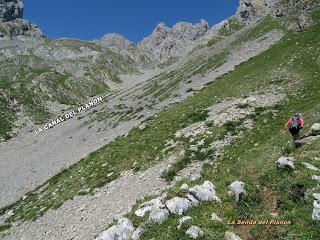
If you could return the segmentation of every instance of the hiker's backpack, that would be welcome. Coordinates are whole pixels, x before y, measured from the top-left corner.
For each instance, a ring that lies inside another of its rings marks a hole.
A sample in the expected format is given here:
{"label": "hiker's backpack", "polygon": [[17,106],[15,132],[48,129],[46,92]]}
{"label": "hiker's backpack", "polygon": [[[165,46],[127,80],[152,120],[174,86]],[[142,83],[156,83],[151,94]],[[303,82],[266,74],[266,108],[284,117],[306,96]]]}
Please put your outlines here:
{"label": "hiker's backpack", "polygon": [[299,128],[300,126],[300,117],[298,116],[293,116],[292,119],[292,123],[290,127],[293,128]]}

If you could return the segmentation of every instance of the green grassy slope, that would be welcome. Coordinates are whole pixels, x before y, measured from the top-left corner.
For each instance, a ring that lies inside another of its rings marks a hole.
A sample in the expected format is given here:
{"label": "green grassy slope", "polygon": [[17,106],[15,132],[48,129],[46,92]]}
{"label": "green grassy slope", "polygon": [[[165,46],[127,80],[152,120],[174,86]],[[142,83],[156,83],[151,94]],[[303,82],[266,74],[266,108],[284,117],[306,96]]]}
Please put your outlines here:
{"label": "green grassy slope", "polygon": [[[293,188],[298,185],[302,185],[304,190],[315,186],[317,182],[311,179],[311,175],[317,173],[307,169],[300,163],[305,160],[320,168],[320,163],[310,158],[320,156],[320,141],[292,152],[288,146],[290,135],[282,130],[283,125],[288,117],[295,111],[302,112],[309,128],[314,122],[320,122],[320,85],[318,72],[320,68],[319,52],[320,48],[319,37],[319,26],[320,15],[318,11],[313,18],[318,22],[315,26],[302,33],[290,33],[278,44],[266,52],[248,62],[241,65],[236,70],[210,85],[205,91],[195,96],[200,106],[201,98],[217,95],[221,92],[230,94],[230,96],[241,96],[254,89],[264,89],[271,85],[281,86],[289,99],[273,109],[278,111],[277,116],[266,112],[256,117],[253,130],[247,132],[245,136],[227,148],[224,156],[216,166],[204,165],[201,179],[194,183],[201,183],[205,180],[211,180],[216,186],[217,192],[222,201],[222,205],[207,203],[194,208],[185,214],[190,216],[194,219],[177,231],[178,217],[172,216],[162,225],[146,224],[147,231],[141,239],[188,239],[184,234],[188,227],[195,224],[201,227],[205,233],[204,237],[198,239],[223,239],[224,233],[228,229],[236,233],[244,239],[318,239],[320,232],[317,222],[312,221],[311,217],[313,200],[312,196],[304,197],[297,195]],[[274,226],[258,225],[233,226],[227,224],[227,220],[248,219],[262,220],[273,219],[269,213],[279,213],[278,220],[291,220],[294,224]],[[238,206],[235,202],[233,197],[227,196],[227,185],[236,180],[245,181],[248,194]],[[281,171],[276,168],[275,162],[279,157],[288,153],[296,158],[296,172]],[[216,213],[225,220],[221,223],[217,223],[210,220],[211,212]],[[177,195],[183,194],[179,188],[181,181],[170,191]],[[137,225],[141,220],[134,216],[130,215]]]}
{"label": "green grassy slope", "polygon": [[[165,141],[173,138],[176,131],[194,122],[202,120],[204,110],[211,105],[230,98],[247,96],[253,91],[262,91],[271,87],[281,88],[286,95],[288,100],[270,110],[277,110],[278,114],[274,115],[267,111],[259,112],[253,117],[255,121],[254,129],[246,133],[243,138],[226,149],[226,153],[215,170],[210,166],[205,166],[200,182],[207,178],[216,184],[218,193],[222,200],[222,207],[213,204],[201,205],[187,213],[193,216],[195,223],[203,228],[207,239],[220,239],[225,229],[230,228],[225,224],[215,224],[209,221],[209,216],[213,210],[225,219],[232,218],[263,218],[269,215],[262,188],[270,192],[272,197],[282,200],[284,208],[279,210],[281,218],[291,218],[299,223],[290,226],[269,228],[261,226],[250,229],[243,228],[233,230],[242,236],[249,234],[257,239],[263,239],[263,236],[285,236],[290,231],[297,234],[303,230],[301,239],[319,234],[318,230],[310,220],[310,210],[313,203],[303,201],[296,203],[291,203],[288,194],[291,184],[287,184],[281,194],[276,194],[282,180],[286,183],[292,183],[299,180],[299,174],[278,172],[275,168],[274,160],[280,157],[289,137],[281,128],[289,115],[296,111],[303,112],[308,125],[319,120],[319,94],[320,88],[318,72],[320,68],[319,51],[320,47],[319,34],[319,27],[320,13],[314,15],[317,24],[303,33],[288,33],[282,41],[264,53],[237,67],[235,71],[220,78],[190,98],[160,113],[154,118],[148,121],[145,129],[134,129],[126,136],[119,138],[70,167],[54,177],[35,190],[27,194],[26,197],[0,211],[13,210],[13,214],[7,221],[7,225],[17,221],[34,220],[50,208],[57,208],[65,201],[79,194],[86,194],[94,188],[99,187],[112,180],[122,171],[132,168],[135,162],[139,162],[140,168],[144,169],[155,163],[155,159],[162,160],[163,156],[161,150],[165,148]],[[146,240],[152,237],[158,239],[183,239],[184,235],[183,229],[178,232],[172,224],[178,220],[174,217],[170,217],[169,221],[160,226],[150,225],[145,235]],[[236,206],[233,199],[226,195],[226,186],[236,179],[246,182],[248,195],[240,206]],[[112,171],[114,175],[108,176]]]}

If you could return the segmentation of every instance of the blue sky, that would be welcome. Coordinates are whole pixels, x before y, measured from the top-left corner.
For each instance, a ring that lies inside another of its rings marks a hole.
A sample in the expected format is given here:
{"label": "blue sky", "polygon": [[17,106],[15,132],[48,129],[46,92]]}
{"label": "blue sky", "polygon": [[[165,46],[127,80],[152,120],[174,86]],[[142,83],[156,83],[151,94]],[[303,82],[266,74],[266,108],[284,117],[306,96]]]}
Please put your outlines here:
{"label": "blue sky", "polygon": [[145,0],[119,0],[115,1],[109,0],[54,0],[50,1],[38,0],[24,0],[25,9],[23,17],[36,23],[46,35],[51,38],[67,37],[87,40],[98,39],[107,33],[116,32],[125,36],[132,41],[137,42],[151,33],[154,28],[159,22],[163,21],[167,26],[171,26],[179,21],[185,21],[194,23],[199,22],[201,18],[206,19],[210,26],[234,14],[238,5],[239,0],[163,0],[159,1]]}

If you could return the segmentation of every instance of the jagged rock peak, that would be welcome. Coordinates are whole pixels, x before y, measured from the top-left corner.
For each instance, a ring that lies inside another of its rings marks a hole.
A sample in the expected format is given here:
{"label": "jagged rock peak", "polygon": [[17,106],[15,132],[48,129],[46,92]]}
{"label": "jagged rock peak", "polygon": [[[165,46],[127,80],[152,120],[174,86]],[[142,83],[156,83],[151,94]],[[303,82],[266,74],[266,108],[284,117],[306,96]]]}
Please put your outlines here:
{"label": "jagged rock peak", "polygon": [[207,32],[209,27],[207,22],[205,20],[201,20],[200,22],[195,24],[184,22],[179,22],[171,27],[173,28],[168,27],[162,22],[157,25],[151,35],[147,36],[140,42],[138,46],[142,49],[148,52],[152,52],[154,58],[158,59],[174,57],[179,56],[186,52],[186,50],[190,50],[195,44],[198,39],[204,36]]}
{"label": "jagged rock peak", "polygon": [[184,35],[182,36],[187,37],[191,40],[195,40],[204,35],[207,31],[209,27],[208,22],[203,19],[201,19],[201,22],[196,24],[193,24],[185,22],[179,22],[173,26],[172,30],[179,35]]}
{"label": "jagged rock peak", "polygon": [[0,40],[10,40],[14,39],[19,40],[17,39],[22,40],[24,41],[28,39],[32,41],[44,40],[43,39],[43,34],[40,29],[36,25],[29,21],[24,19],[16,19],[13,21],[5,22],[1,23],[0,36]]}
{"label": "jagged rock peak", "polygon": [[237,10],[236,17],[238,21],[242,22],[249,23],[256,20],[257,19],[272,13],[275,9],[275,5],[280,2],[278,1],[280,0],[240,0],[239,6]]}
{"label": "jagged rock peak", "polygon": [[158,45],[161,41],[165,40],[167,36],[177,38],[179,37],[180,39],[184,38],[186,39],[195,40],[205,34],[209,27],[207,21],[206,21],[202,19],[200,23],[194,24],[186,22],[179,22],[175,24],[172,28],[167,27],[164,22],[160,22],[156,27],[150,36],[147,37],[142,40],[141,45],[142,45],[149,42],[153,42]]}
{"label": "jagged rock peak", "polygon": [[24,6],[22,0],[0,0],[0,22],[5,22],[12,21],[18,18],[22,18],[23,14],[23,10]]}
{"label": "jagged rock peak", "polygon": [[134,45],[134,43],[130,41],[130,40],[123,36],[117,33],[110,33],[105,35],[99,40],[97,40],[97,42],[103,45],[110,46],[116,46],[126,48],[132,45]]}
{"label": "jagged rock peak", "polygon": [[153,32],[155,32],[161,29],[168,29],[170,28],[166,27],[164,22],[162,22],[158,23],[158,24],[154,30]]}
{"label": "jagged rock peak", "polygon": [[254,21],[267,15],[270,15],[274,17],[290,16],[292,18],[296,18],[297,24],[301,29],[305,28],[305,26],[300,26],[300,22],[303,25],[305,24],[303,22],[305,17],[304,15],[309,12],[316,8],[320,8],[320,2],[316,0],[289,0],[285,1],[279,0],[240,0],[239,6],[236,13],[236,17],[238,21],[249,24]]}

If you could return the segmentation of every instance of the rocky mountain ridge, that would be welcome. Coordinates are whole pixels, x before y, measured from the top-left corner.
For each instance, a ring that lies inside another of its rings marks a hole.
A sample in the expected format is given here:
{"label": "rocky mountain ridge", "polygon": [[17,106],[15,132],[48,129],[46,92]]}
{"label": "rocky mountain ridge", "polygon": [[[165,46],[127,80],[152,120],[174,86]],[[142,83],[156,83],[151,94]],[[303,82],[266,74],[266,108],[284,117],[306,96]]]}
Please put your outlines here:
{"label": "rocky mountain ridge", "polygon": [[173,57],[177,57],[182,55],[191,50],[196,44],[198,39],[204,36],[207,32],[209,28],[208,22],[202,19],[200,23],[194,24],[189,23],[185,22],[180,22],[176,24],[171,28],[167,27],[163,22],[159,23],[150,35],[143,39],[138,45],[138,47],[150,53],[151,56],[158,61],[162,59]]}
{"label": "rocky mountain ridge", "polygon": [[[207,22],[203,20],[196,24],[180,22],[170,28],[163,23],[159,23],[150,35],[146,37],[136,45],[122,35],[114,33],[108,34],[99,40],[89,42],[73,39],[49,39],[44,37],[40,29],[34,24],[27,20],[23,19],[23,0],[1,0],[0,47],[0,58],[2,65],[0,75],[6,82],[6,86],[2,92],[0,97],[3,101],[7,113],[13,116],[16,110],[21,110],[23,115],[31,116],[32,122],[40,122],[49,117],[50,113],[46,106],[47,101],[69,104],[79,101],[86,95],[93,95],[113,89],[121,82],[120,75],[124,74],[137,73],[142,71],[168,67],[193,50],[226,38],[246,25],[250,25],[269,14],[290,29],[301,31],[310,26],[311,20],[306,13],[315,8],[317,1],[293,0],[284,2],[277,0],[241,0],[236,14],[210,28]],[[34,119],[32,107],[36,104],[33,96],[36,91],[39,112],[35,115],[42,115]],[[22,79],[27,79],[32,78],[26,82],[26,91],[21,91]],[[75,91],[70,90],[74,86],[85,91]],[[20,92],[28,92],[28,96],[20,96]],[[31,70],[34,76],[29,75]],[[7,123],[9,130],[11,124]]]}
{"label": "rocky mountain ridge", "polygon": [[[231,22],[237,21],[239,23],[250,24],[268,15],[275,17],[292,16],[285,24],[294,30],[298,31],[304,29],[311,24],[306,14],[309,10],[314,8],[316,1],[292,0],[284,2],[277,0],[240,0],[239,6],[234,17],[224,20],[223,22],[209,28],[208,22],[202,19],[199,23],[194,24],[185,22],[180,22],[169,28],[162,22],[158,24],[150,35],[137,44],[132,43],[128,38],[116,33],[111,33],[107,34],[100,39],[92,42],[102,46],[108,46],[125,57],[129,57],[139,65],[148,68],[152,68],[161,62],[165,62],[169,59],[179,57],[186,54],[194,48],[204,38],[216,37],[220,31],[229,30]],[[23,0],[1,0],[0,5],[1,12],[0,15],[0,40],[43,40],[43,35],[40,29],[34,24],[27,20],[22,20],[23,14]],[[143,65],[141,58],[150,63]]]}
{"label": "rocky mountain ridge", "polygon": [[[308,171],[319,171],[319,137],[303,138],[306,144],[294,152],[286,142],[290,139],[280,128],[295,107],[305,114],[306,126],[303,131],[319,120],[319,36],[320,12],[311,13],[314,24],[304,32],[299,21],[298,33],[286,29],[295,18],[309,11],[296,9],[299,15],[274,16],[269,9],[256,10],[259,5],[258,0],[245,4],[241,21],[235,15],[211,28],[203,21],[199,24],[179,23],[170,28],[161,23],[145,41],[150,50],[134,44],[118,34],[109,34],[101,40],[87,42],[75,39],[54,39],[40,38],[38,42],[22,35],[2,40],[0,50],[0,137],[5,136],[6,141],[0,144],[0,192],[5,193],[0,195],[0,238],[7,239],[108,239],[193,239],[281,239],[298,236],[304,239],[317,239],[320,229],[313,226],[319,219],[319,200],[315,201],[311,219],[312,203],[309,195],[319,190],[319,176]],[[35,120],[40,124],[55,118],[54,114],[63,115],[77,108],[77,104],[100,94],[103,101],[95,107],[38,135],[34,134]],[[277,227],[267,225],[235,227],[227,223],[228,219],[244,219],[292,219],[293,224]],[[8,122],[26,123],[23,114],[34,122],[22,127],[23,133],[11,139],[8,135],[2,135]],[[282,156],[289,156],[296,169],[292,172],[274,162]],[[112,221],[126,214],[126,219],[113,225]],[[20,22],[19,18],[5,23]],[[171,57],[172,63],[162,64]],[[280,1],[289,6],[289,1]]]}
{"label": "rocky mountain ridge", "polygon": [[219,36],[219,31],[229,31],[232,23],[237,22],[240,24],[251,24],[264,17],[270,15],[275,18],[280,18],[284,16],[288,17],[288,20],[282,23],[290,29],[297,31],[301,31],[310,26],[311,22],[307,15],[310,10],[315,8],[317,4],[316,1],[296,0],[283,1],[275,0],[240,0],[239,6],[235,15],[211,27],[208,25],[207,21],[203,19],[198,23],[194,24],[185,22],[179,22],[171,27],[167,27],[164,22],[159,23],[150,35],[146,37],[136,45],[126,38],[118,34],[108,34],[98,41],[102,44],[115,46],[122,48],[135,47],[146,54],[151,61],[156,62],[164,62],[169,59],[183,56],[189,52],[204,39],[215,37]]}
{"label": "rocky mountain ridge", "polygon": [[[24,7],[22,0],[0,0],[0,39],[1,43],[0,44],[5,46],[9,44],[11,40],[16,40],[24,42],[27,41],[31,41],[31,42],[43,40],[43,35],[40,29],[33,23],[27,20],[23,19],[22,20]],[[8,41],[7,44],[4,42]]]}
{"label": "rocky mountain ridge", "polygon": [[297,31],[302,31],[309,27],[311,23],[311,19],[308,15],[309,11],[319,6],[319,2],[315,1],[301,0],[290,0],[286,1],[272,0],[240,0],[239,6],[235,15],[238,21],[246,24],[250,24],[270,14],[274,18],[280,18],[284,17],[287,19],[283,21],[283,25],[292,30]]}
{"label": "rocky mountain ridge", "polygon": [[107,46],[115,46],[121,48],[127,48],[133,45],[134,45],[134,43],[130,41],[130,40],[123,36],[117,33],[111,33],[104,35],[101,39],[93,41],[96,42],[99,44]]}
{"label": "rocky mountain ridge", "polygon": [[1,22],[5,22],[12,21],[18,18],[22,18],[23,14],[23,2],[20,0],[0,0],[0,20]]}

